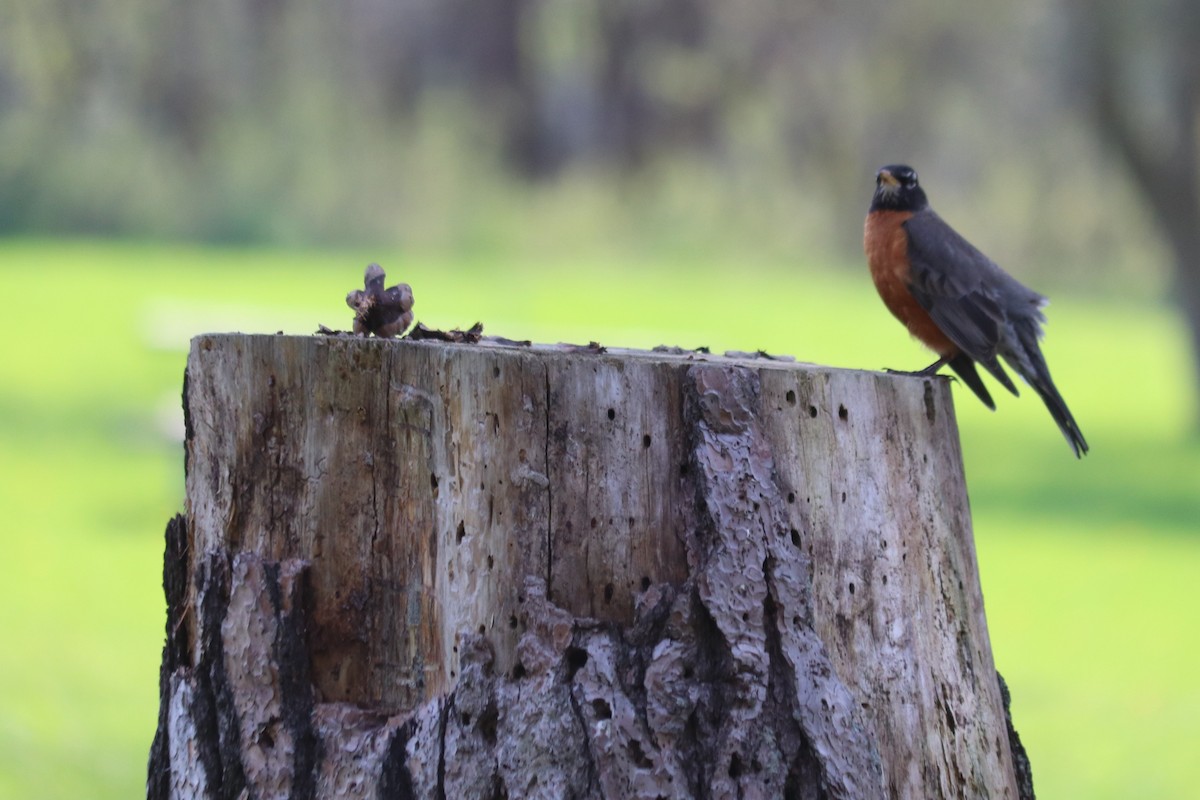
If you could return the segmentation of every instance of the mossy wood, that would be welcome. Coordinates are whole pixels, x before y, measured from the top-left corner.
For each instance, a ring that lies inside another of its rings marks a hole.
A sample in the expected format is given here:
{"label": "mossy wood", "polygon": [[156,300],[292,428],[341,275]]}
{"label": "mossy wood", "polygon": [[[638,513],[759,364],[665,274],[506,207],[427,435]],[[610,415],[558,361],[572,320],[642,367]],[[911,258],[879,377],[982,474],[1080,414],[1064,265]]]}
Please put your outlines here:
{"label": "mossy wood", "polygon": [[700,354],[317,337],[205,335],[193,340],[186,380],[187,515],[169,524],[165,578],[169,610],[158,731],[151,754],[148,796],[483,798],[836,798],[1029,797],[1028,768],[1011,728],[990,652],[951,397],[946,381]]}

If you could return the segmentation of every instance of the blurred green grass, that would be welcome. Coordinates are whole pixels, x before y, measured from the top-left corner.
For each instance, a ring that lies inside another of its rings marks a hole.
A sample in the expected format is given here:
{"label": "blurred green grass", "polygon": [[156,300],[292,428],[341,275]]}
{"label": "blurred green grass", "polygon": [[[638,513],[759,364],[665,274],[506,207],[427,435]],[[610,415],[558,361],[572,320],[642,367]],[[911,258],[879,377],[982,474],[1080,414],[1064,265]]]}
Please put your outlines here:
{"label": "blurred green grass", "polygon": [[[721,251],[718,255],[650,254],[600,247],[578,256],[527,249],[513,256],[478,250],[433,255],[389,250],[289,251],[81,241],[0,240],[4,346],[0,353],[0,501],[3,549],[0,574],[0,797],[120,797],[139,796],[157,711],[157,669],[162,639],[161,530],[183,501],[178,399],[188,338],[209,330],[310,333],[320,324],[349,327],[343,298],[371,259],[414,286],[418,319],[438,328],[484,322],[488,332],[510,337],[648,347],[661,344],[792,353],[802,360],[851,368],[921,368],[929,358],[882,309],[860,265],[791,264],[776,256]],[[1158,306],[1055,294],[1045,346],[1051,366],[1094,451],[1077,463],[1036,397],[999,396],[995,415],[955,388],[995,660],[1012,687],[1014,720],[1029,750],[1039,796],[1059,798],[1191,798],[1200,782],[1200,692],[1193,677],[1200,650],[1192,582],[1200,571],[1200,445],[1189,427],[1190,377],[1181,323]]]}

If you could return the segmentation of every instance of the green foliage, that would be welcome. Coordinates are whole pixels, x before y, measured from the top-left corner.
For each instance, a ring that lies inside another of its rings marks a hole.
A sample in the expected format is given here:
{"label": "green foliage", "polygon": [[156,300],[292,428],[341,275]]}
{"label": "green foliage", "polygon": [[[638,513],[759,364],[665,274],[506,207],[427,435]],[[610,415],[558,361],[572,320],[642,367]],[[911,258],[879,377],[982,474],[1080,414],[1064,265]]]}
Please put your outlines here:
{"label": "green foliage", "polygon": [[[81,242],[0,241],[5,347],[0,354],[0,508],[5,509],[0,566],[0,797],[128,797],[139,795],[157,710],[157,670],[162,639],[161,530],[182,504],[182,455],[178,440],[178,397],[188,339],[210,330],[313,332],[319,322],[343,330],[350,322],[343,298],[372,259],[415,288],[417,318],[435,327],[465,326],[482,319],[488,332],[518,338],[641,346],[668,344],[791,353],[803,360],[851,368],[921,368],[928,358],[886,313],[860,267],[839,270],[729,248],[701,257],[683,243],[651,256],[599,244],[580,255],[565,254],[556,233],[525,224],[529,239],[506,251],[484,234],[452,250],[304,252]],[[1038,795],[1059,798],[1191,797],[1200,778],[1192,745],[1200,735],[1200,696],[1193,669],[1199,655],[1189,588],[1200,567],[1200,444],[1188,435],[1191,382],[1177,318],[1157,306],[1111,303],[1056,294],[1045,349],[1057,380],[1094,449],[1077,463],[1036,397],[996,395],[1000,410],[990,414],[957,386],[955,391],[995,657],[1013,692],[1015,722],[1030,752]]]}

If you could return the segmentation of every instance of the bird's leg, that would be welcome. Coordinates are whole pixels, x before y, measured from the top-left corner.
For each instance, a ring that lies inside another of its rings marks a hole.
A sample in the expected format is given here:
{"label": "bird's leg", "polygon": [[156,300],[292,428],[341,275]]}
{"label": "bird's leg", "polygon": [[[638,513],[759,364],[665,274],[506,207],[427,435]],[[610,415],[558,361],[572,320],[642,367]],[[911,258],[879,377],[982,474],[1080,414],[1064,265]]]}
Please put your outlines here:
{"label": "bird's leg", "polygon": [[934,375],[945,365],[951,360],[952,356],[943,356],[927,367],[923,369],[915,371],[905,371],[890,369],[884,369],[889,374],[900,375],[919,376],[924,377]]}

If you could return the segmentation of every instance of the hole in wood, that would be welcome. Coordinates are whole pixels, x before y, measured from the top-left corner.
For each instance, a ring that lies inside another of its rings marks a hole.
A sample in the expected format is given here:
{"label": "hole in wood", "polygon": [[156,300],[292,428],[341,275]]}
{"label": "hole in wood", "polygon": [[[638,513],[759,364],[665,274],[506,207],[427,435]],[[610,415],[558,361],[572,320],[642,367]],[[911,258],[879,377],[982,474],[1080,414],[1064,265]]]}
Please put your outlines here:
{"label": "hole in wood", "polygon": [[786,402],[790,405],[795,405],[796,401],[796,396],[794,390],[788,390],[785,395]]}
{"label": "hole in wood", "polygon": [[844,503],[846,502],[847,496],[846,492],[842,492],[841,495],[841,502]]}
{"label": "hole in wood", "polygon": [[604,601],[606,604],[611,602],[614,594],[614,585],[611,583],[607,583],[604,588],[603,592],[604,596]]}
{"label": "hole in wood", "polygon": [[631,757],[636,765],[642,769],[653,769],[653,764],[646,755],[638,739],[630,739],[628,743],[628,747]]}
{"label": "hole in wood", "polygon": [[493,366],[493,378],[500,378],[501,371],[499,366]]}
{"label": "hole in wood", "polygon": [[737,779],[743,772],[742,762],[739,754],[735,753],[731,757],[728,772],[730,778]]}
{"label": "hole in wood", "polygon": [[488,571],[493,568],[494,564],[494,559],[492,555],[488,555],[486,561]]}
{"label": "hole in wood", "polygon": [[495,744],[497,736],[498,710],[493,702],[489,702],[479,717],[478,722],[478,730],[488,744]]}
{"label": "hole in wood", "polygon": [[682,671],[682,675],[685,680],[689,680],[693,677],[694,673],[693,667],[689,664],[690,665],[685,665]]}
{"label": "hole in wood", "polygon": [[592,529],[596,528],[598,523],[596,518],[592,517],[589,524]]}
{"label": "hole in wood", "polygon": [[642,443],[644,448],[650,448],[652,440],[650,434],[643,435]]}
{"label": "hole in wood", "polygon": [[610,704],[602,698],[597,698],[592,701],[593,711],[598,719],[609,719],[613,716]]}
{"label": "hole in wood", "polygon": [[798,530],[792,528],[790,532],[791,540],[793,545],[797,547],[801,547],[801,542]]}
{"label": "hole in wood", "polygon": [[650,588],[652,582],[649,576],[642,576],[640,584],[642,593],[646,591]]}
{"label": "hole in wood", "polygon": [[816,418],[818,413],[817,409],[814,405],[810,405],[808,410],[810,418]]}
{"label": "hole in wood", "polygon": [[610,421],[615,419],[616,413],[612,407],[607,410],[607,416]]}
{"label": "hole in wood", "polygon": [[854,596],[856,588],[854,583],[850,581],[849,586],[849,593]]}
{"label": "hole in wood", "polygon": [[567,648],[565,655],[568,680],[573,679],[576,673],[586,665],[588,660],[588,654],[586,650],[582,648],[572,646]]}
{"label": "hole in wood", "polygon": [[844,405],[839,405],[838,415],[840,420],[845,421],[848,419],[848,411]]}
{"label": "hole in wood", "polygon": [[478,634],[482,636],[483,635],[485,635],[486,631],[486,627],[482,624],[478,626]]}
{"label": "hole in wood", "polygon": [[512,669],[511,676],[513,680],[520,680],[524,678],[527,673],[525,668],[522,663],[518,662]]}
{"label": "hole in wood", "polygon": [[518,626],[518,618],[514,615],[510,615],[509,621],[509,625],[510,629],[514,629],[515,630]]}
{"label": "hole in wood", "polygon": [[456,531],[456,542],[461,543],[465,537],[465,525],[464,521],[459,521]]}
{"label": "hole in wood", "polygon": [[463,712],[460,716],[460,723],[462,727],[468,727],[472,721],[472,717],[469,713]]}
{"label": "hole in wood", "polygon": [[795,502],[795,495],[792,491],[787,494],[787,503],[792,504]]}
{"label": "hole in wood", "polygon": [[438,493],[439,485],[439,481],[437,475],[431,472],[430,476],[430,480],[431,490],[435,498],[437,497]]}

